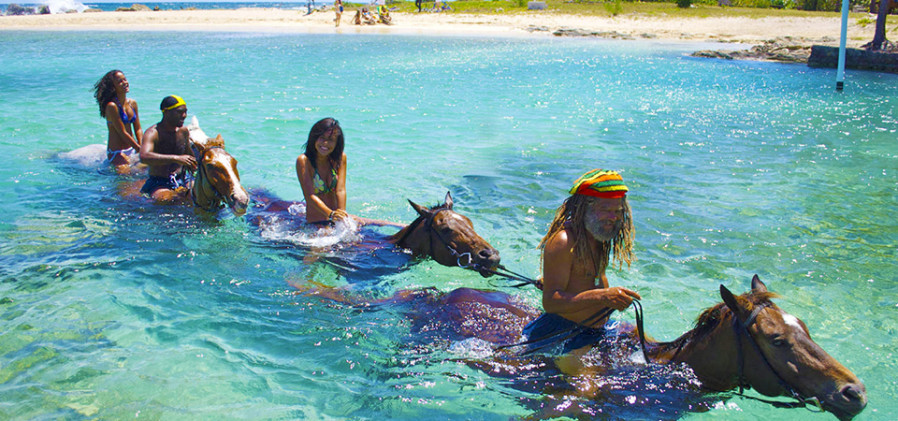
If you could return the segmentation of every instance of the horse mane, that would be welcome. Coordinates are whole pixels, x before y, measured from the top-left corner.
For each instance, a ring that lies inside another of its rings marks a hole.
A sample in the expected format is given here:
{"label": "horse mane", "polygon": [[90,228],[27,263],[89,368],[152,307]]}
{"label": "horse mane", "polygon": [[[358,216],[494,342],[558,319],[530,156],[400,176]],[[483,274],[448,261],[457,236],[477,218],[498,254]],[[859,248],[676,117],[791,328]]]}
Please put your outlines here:
{"label": "horse mane", "polygon": [[[425,215],[419,214],[415,220],[407,226],[395,234],[389,237],[389,241],[397,245],[402,242],[426,219]],[[438,211],[451,209],[445,202],[443,203],[434,205],[428,208],[431,214]]]}
{"label": "horse mane", "polygon": [[[671,342],[662,342],[657,345],[667,348],[673,348],[680,349],[690,343],[702,339],[718,328],[721,322],[732,320],[733,313],[726,305],[722,302],[703,311],[697,318],[693,329]],[[770,304],[772,299],[779,297],[776,293],[768,292],[753,293],[749,292],[735,297],[738,303],[750,312],[760,305]]]}

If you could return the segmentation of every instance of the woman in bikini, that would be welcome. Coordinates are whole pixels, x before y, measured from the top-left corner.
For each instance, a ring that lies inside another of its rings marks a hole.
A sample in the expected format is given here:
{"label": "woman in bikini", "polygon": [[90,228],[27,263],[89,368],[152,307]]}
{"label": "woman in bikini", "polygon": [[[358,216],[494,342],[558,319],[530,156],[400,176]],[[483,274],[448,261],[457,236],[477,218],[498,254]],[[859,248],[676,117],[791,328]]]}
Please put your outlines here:
{"label": "woman in bikini", "polygon": [[106,119],[108,131],[107,150],[107,163],[112,164],[119,173],[130,173],[131,157],[137,157],[143,133],[141,127],[138,112],[138,104],[134,99],[126,98],[129,91],[129,83],[121,70],[111,70],[102,77],[94,86],[95,95],[100,111],[100,115]]}
{"label": "woman in bikini", "polygon": [[350,216],[346,211],[346,192],[345,188],[347,156],[344,152],[344,136],[338,121],[332,118],[325,118],[314,124],[309,134],[304,153],[299,156],[296,161],[296,171],[303,193],[306,204],[306,219],[309,224],[316,224],[328,225]]}

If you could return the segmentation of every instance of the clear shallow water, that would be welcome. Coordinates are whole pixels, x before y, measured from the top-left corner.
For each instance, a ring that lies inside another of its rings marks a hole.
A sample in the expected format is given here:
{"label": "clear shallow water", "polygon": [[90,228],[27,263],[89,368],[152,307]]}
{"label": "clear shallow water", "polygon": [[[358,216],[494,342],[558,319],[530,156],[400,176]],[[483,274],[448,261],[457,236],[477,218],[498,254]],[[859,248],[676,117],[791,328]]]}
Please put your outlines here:
{"label": "clear shallow water", "polygon": [[[112,67],[126,71],[145,128],[158,120],[157,103],[168,93],[182,95],[208,135],[222,134],[248,188],[263,188],[287,200],[301,197],[293,166],[312,123],[325,116],[338,117],[347,134],[349,211],[366,217],[408,222],[415,216],[405,199],[434,205],[451,189],[458,208],[501,253],[505,265],[534,277],[539,269],[538,243],[572,179],[594,167],[621,169],[629,186],[637,231],[637,261],[629,271],[611,272],[612,283],[637,289],[645,300],[648,333],[669,340],[688,329],[700,311],[716,303],[719,283],[743,293],[755,272],[783,297],[777,303],[806,322],[817,342],[865,381],[871,403],[858,419],[895,418],[896,251],[896,75],[850,72],[845,93],[835,93],[832,72],[777,64],[704,60],[685,57],[690,46],[559,39],[510,39],[207,33],[70,33],[4,32],[0,34],[0,207],[0,418],[375,418],[504,419],[532,414],[541,403],[536,394],[455,361],[478,348],[468,342],[437,349],[413,343],[407,309],[387,307],[368,312],[294,293],[312,281],[379,298],[410,287],[490,287],[479,275],[426,262],[414,265],[388,250],[349,272],[310,254],[353,255],[353,250],[308,251],[292,232],[258,229],[244,219],[204,220],[187,209],[122,201],[116,184],[127,181],[58,155],[106,139],[90,90],[94,82]],[[832,418],[733,398],[708,412],[688,414],[693,419]],[[596,408],[613,417],[668,418],[623,387]],[[534,306],[540,301],[535,290],[507,290]],[[631,382],[645,383],[671,374],[647,373]],[[631,384],[625,370],[612,384]]]}

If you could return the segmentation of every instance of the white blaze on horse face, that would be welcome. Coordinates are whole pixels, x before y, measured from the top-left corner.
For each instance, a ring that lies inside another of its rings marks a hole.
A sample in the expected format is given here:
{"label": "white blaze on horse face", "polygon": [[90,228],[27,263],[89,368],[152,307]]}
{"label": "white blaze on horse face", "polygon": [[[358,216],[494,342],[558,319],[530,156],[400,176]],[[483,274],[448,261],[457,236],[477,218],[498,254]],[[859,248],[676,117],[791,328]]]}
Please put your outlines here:
{"label": "white blaze on horse face", "polygon": [[229,160],[225,159],[225,155],[221,154],[216,154],[213,159],[217,167],[224,170],[226,174],[226,179],[230,181],[231,191],[227,192],[219,192],[228,197],[236,193],[239,193],[241,189],[237,189],[240,184],[239,178],[235,172]]}
{"label": "white blaze on horse face", "polygon": [[458,214],[454,213],[450,213],[451,217],[455,219],[464,224],[466,224],[466,222],[462,216]]}
{"label": "white blaze on horse face", "polygon": [[785,323],[790,326],[804,333],[804,329],[801,324],[798,318],[794,316],[787,313],[783,312],[782,317]]}

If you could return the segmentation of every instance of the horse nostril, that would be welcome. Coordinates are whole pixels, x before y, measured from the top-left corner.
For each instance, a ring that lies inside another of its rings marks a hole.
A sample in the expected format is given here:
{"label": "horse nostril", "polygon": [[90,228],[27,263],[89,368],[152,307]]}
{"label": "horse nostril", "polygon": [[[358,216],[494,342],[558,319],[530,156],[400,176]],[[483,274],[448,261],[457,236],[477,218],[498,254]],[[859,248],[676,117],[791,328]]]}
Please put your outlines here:
{"label": "horse nostril", "polygon": [[493,251],[489,249],[483,249],[478,253],[480,257],[489,259],[493,254]]}
{"label": "horse nostril", "polygon": [[842,387],[841,390],[842,395],[846,397],[849,400],[859,401],[863,398],[863,393],[860,389],[856,384],[849,384]]}

